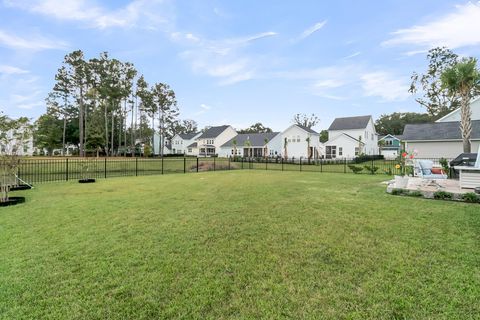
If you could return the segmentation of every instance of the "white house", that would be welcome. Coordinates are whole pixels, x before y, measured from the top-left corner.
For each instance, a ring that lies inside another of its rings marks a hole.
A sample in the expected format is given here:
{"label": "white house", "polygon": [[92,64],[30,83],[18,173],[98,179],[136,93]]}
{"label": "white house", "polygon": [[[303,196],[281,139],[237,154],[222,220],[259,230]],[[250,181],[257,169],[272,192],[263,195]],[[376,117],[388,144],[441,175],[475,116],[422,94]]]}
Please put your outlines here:
{"label": "white house", "polygon": [[171,148],[172,154],[187,154],[188,152],[188,146],[195,142],[197,138],[201,135],[201,131],[197,133],[176,134],[172,139],[171,142]]}
{"label": "white house", "polygon": [[243,157],[263,157],[267,156],[272,157],[279,156],[280,147],[276,147],[275,138],[281,134],[278,132],[273,132],[269,133],[253,133],[239,134],[234,137],[222,145],[219,150],[218,155],[221,157],[232,157],[236,156]]}
{"label": "white house", "polygon": [[200,135],[195,139],[196,141],[187,147],[187,154],[193,153],[195,148],[197,151],[197,156],[211,156],[218,155],[220,151],[221,146],[236,136],[237,132],[229,125],[224,125],[222,126],[217,126],[211,127],[206,130]]}
{"label": "white house", "polygon": [[[160,135],[157,133],[155,133],[153,139],[153,154],[156,155],[160,155],[160,147],[159,143],[160,139]],[[172,153],[171,144],[170,142],[166,141],[165,142],[163,152],[164,155],[167,155]]]}
{"label": "white house", "polygon": [[342,158],[353,158],[362,154],[371,155],[375,155],[379,154],[378,143],[378,135],[376,132],[372,116],[368,115],[367,116],[363,116],[336,118],[332,123],[328,129],[329,139],[324,145],[325,147],[325,156],[327,159]]}
{"label": "white house", "polygon": [[319,133],[318,133],[310,128],[295,124],[289,127],[280,134],[281,140],[273,139],[271,147],[272,150],[277,150],[280,146],[280,153],[282,157],[287,158],[319,158],[321,148],[319,138]]}
{"label": "white house", "polygon": [[[451,159],[456,157],[463,152],[463,145],[460,127],[460,107],[433,123],[413,124],[407,124],[404,129],[403,140],[405,144],[405,148],[409,151],[415,150],[418,158],[435,158],[433,159],[444,158]],[[472,152],[476,152],[480,143],[480,98],[471,102],[472,121],[471,148]]]}
{"label": "white house", "polygon": [[4,145],[0,143],[0,154],[6,154],[4,153],[10,154],[15,153],[20,156],[33,156],[35,149],[33,143],[33,138],[31,135],[26,138],[18,139],[18,137],[23,136],[23,129],[20,129],[20,131],[14,131],[10,130],[5,133],[5,139],[1,139],[9,142]]}

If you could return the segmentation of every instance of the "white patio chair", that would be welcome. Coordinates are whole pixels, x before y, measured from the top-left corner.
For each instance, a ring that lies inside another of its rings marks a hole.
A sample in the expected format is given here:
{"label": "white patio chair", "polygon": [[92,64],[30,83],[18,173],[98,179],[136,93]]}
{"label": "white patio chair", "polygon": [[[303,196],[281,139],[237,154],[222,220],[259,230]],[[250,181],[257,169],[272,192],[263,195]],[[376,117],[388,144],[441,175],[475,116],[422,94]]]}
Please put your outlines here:
{"label": "white patio chair", "polygon": [[443,180],[448,178],[448,176],[443,170],[444,169],[439,168],[437,169],[442,169],[440,174],[436,173],[432,173],[433,165],[433,161],[429,160],[417,160],[414,165],[415,175],[423,180],[422,186],[426,186],[431,185],[441,188],[443,187],[436,180]]}

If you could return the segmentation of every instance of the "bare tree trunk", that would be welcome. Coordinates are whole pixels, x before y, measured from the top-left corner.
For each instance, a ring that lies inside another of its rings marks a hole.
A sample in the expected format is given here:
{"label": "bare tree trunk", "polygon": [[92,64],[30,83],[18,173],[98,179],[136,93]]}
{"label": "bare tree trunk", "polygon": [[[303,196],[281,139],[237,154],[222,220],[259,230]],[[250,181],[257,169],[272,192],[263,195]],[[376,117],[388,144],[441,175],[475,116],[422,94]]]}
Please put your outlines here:
{"label": "bare tree trunk", "polygon": [[104,111],[105,129],[105,151],[107,158],[109,155],[109,146],[108,129],[108,110],[107,103],[105,103],[104,107]]}
{"label": "bare tree trunk", "polygon": [[62,156],[66,155],[65,154],[66,135],[66,116],[64,113],[63,122],[63,128],[62,145]]}
{"label": "bare tree trunk", "polygon": [[113,157],[114,153],[114,121],[114,113],[112,108],[111,126],[111,154]]}
{"label": "bare tree trunk", "polygon": [[79,146],[80,148],[79,153],[80,157],[84,157],[84,115],[83,94],[83,88],[84,87],[80,86],[80,90],[79,109]]}
{"label": "bare tree trunk", "polygon": [[461,101],[461,120],[460,127],[462,135],[463,145],[463,153],[471,153],[471,145],[470,140],[472,129],[471,116],[471,112],[469,94],[465,93],[466,94],[462,94]]}
{"label": "bare tree trunk", "polygon": [[153,150],[153,155],[154,153],[154,140],[155,132],[154,121],[155,113],[152,113],[152,141],[151,145]]}

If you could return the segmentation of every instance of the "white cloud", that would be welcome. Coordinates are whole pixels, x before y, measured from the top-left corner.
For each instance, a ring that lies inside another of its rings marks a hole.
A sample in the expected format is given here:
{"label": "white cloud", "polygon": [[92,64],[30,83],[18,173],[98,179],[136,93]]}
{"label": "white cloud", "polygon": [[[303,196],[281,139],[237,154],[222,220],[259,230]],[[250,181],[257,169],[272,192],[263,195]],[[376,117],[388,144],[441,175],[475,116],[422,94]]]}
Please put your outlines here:
{"label": "white cloud", "polygon": [[360,77],[363,82],[362,87],[366,96],[376,96],[380,97],[385,101],[399,101],[407,99],[409,96],[408,90],[408,86],[405,82],[389,73],[384,71],[378,71],[364,74]]}
{"label": "white cloud", "polygon": [[3,0],[7,6],[19,8],[30,12],[52,17],[59,20],[84,22],[88,27],[103,29],[113,27],[133,27],[141,24],[149,28],[154,28],[159,24],[165,23],[169,20],[160,15],[159,12],[165,13],[164,6],[161,11],[158,5],[165,3],[161,0],[134,0],[124,7],[110,11],[103,7],[93,0]]}
{"label": "white cloud", "polygon": [[270,31],[252,35],[250,36],[217,40],[202,39],[201,37],[189,33],[175,32],[171,34],[171,39],[189,48],[179,55],[190,64],[194,72],[208,75],[219,79],[219,84],[224,85],[228,85],[251,79],[257,77],[257,70],[263,62],[261,58],[257,55],[253,55],[246,52],[248,47],[252,46],[254,42],[269,37],[277,35],[275,32]]}
{"label": "white cloud", "polygon": [[207,112],[212,109],[212,107],[203,103],[201,104],[200,105],[200,110],[194,113],[193,116],[199,116],[206,113]]}
{"label": "white cloud", "polygon": [[[442,46],[446,46],[452,49],[468,46],[480,44],[480,15],[480,3],[473,3],[469,2],[465,4],[456,6],[455,12],[444,15],[426,23],[395,31],[392,38],[382,44],[386,46],[401,45],[412,45],[427,48]],[[411,55],[424,51],[420,50],[412,50],[407,54]]]}
{"label": "white cloud", "polygon": [[10,75],[21,74],[25,74],[29,72],[29,71],[17,67],[6,65],[0,65],[0,75]]}
{"label": "white cloud", "polygon": [[346,60],[353,58],[360,55],[362,53],[360,52],[356,52],[354,53],[344,57],[343,59]]}
{"label": "white cloud", "polygon": [[319,30],[323,28],[327,22],[326,20],[319,22],[310,27],[303,31],[299,38],[300,39],[304,39],[308,37]]}
{"label": "white cloud", "polygon": [[28,38],[23,38],[7,32],[3,30],[0,30],[0,46],[4,46],[9,48],[16,49],[33,50],[35,51],[51,49],[63,49],[67,48],[67,44],[65,42],[57,40],[49,39],[42,36],[35,36]]}

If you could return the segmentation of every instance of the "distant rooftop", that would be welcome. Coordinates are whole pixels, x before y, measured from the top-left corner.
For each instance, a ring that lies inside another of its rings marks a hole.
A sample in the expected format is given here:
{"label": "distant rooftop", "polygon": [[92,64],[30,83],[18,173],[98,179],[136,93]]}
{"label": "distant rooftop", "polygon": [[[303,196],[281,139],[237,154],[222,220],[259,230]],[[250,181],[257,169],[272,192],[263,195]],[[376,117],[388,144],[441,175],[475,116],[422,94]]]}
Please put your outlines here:
{"label": "distant rooftop", "polygon": [[224,125],[220,126],[217,126],[208,128],[203,134],[198,137],[198,139],[211,138],[215,138],[221,134],[223,132],[230,126],[228,125]]}
{"label": "distant rooftop", "polygon": [[242,147],[244,146],[246,141],[250,141],[252,147],[261,147],[265,146],[265,138],[266,140],[271,141],[275,136],[279,134],[279,132],[273,132],[269,133],[251,133],[239,134],[221,146],[222,147],[233,147],[233,141],[236,140],[237,144],[236,142],[237,147]]}
{"label": "distant rooftop", "polygon": [[328,130],[347,130],[362,129],[366,128],[371,117],[372,116],[368,115],[367,116],[345,117],[341,118],[337,118],[333,121]]}

